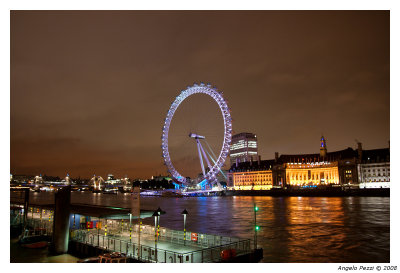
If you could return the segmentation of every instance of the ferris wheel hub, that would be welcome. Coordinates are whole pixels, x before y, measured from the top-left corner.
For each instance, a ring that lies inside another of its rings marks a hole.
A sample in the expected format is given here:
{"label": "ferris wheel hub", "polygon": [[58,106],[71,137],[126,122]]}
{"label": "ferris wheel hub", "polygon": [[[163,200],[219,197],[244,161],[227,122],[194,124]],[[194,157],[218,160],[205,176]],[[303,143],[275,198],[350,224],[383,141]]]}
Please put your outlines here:
{"label": "ferris wheel hub", "polygon": [[203,136],[192,133],[191,134],[190,132],[189,137],[197,139],[205,139],[205,137]]}

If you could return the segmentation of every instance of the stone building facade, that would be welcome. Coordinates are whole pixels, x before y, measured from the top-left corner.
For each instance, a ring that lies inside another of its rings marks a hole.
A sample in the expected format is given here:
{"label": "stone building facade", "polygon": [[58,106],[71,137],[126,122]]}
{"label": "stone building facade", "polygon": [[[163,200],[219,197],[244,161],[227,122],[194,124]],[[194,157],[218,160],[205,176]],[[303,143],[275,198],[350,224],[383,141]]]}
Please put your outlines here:
{"label": "stone building facade", "polygon": [[326,139],[322,136],[320,142],[320,152],[315,154],[280,155],[275,153],[275,160],[262,160],[239,163],[237,162],[231,166],[228,175],[228,187],[239,190],[247,190],[270,189],[274,187],[286,188],[289,187],[308,187],[331,186],[362,187],[389,187],[390,177],[390,158],[389,149],[363,150],[360,142],[357,149],[348,148],[340,151],[328,152],[326,143]]}
{"label": "stone building facade", "polygon": [[361,160],[358,165],[358,179],[360,184],[360,188],[390,188],[390,149],[388,148],[386,149],[380,149],[368,150],[362,151]]}

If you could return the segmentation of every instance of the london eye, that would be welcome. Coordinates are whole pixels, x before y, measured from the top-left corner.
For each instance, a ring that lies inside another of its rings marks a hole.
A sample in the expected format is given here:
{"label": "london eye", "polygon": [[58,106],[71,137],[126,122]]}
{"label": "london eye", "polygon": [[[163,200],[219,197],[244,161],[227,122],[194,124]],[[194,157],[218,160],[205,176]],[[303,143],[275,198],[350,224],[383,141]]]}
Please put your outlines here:
{"label": "london eye", "polygon": [[209,84],[206,85],[202,83],[200,84],[195,84],[182,91],[175,99],[172,103],[167,113],[162,131],[162,156],[168,171],[176,183],[182,185],[186,184],[186,177],[183,176],[181,170],[178,171],[174,166],[171,159],[169,147],[169,135],[171,123],[178,108],[184,100],[193,95],[198,94],[204,94],[212,98],[217,104],[222,115],[223,123],[223,137],[221,151],[215,154],[208,144],[204,135],[200,132],[189,132],[186,136],[194,140],[197,147],[198,156],[200,161],[200,169],[202,173],[202,178],[199,184],[203,188],[207,185],[214,185],[217,181],[217,177],[228,155],[231,142],[232,130],[232,120],[226,100],[223,98],[223,94]]}

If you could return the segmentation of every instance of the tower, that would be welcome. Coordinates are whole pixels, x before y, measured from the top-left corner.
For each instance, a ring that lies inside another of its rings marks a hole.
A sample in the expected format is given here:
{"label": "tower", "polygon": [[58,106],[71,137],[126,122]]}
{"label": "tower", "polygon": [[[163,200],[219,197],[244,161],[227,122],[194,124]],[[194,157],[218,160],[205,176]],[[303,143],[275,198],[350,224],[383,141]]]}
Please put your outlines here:
{"label": "tower", "polygon": [[258,155],[257,140],[257,136],[252,133],[247,133],[243,132],[245,133],[240,133],[232,136],[232,141],[230,149],[230,157],[231,165],[235,163],[238,158],[239,162],[248,162],[252,160],[257,160]]}
{"label": "tower", "polygon": [[320,142],[320,157],[324,158],[325,156],[326,158],[327,152],[326,141],[324,137],[325,136],[322,136]]}

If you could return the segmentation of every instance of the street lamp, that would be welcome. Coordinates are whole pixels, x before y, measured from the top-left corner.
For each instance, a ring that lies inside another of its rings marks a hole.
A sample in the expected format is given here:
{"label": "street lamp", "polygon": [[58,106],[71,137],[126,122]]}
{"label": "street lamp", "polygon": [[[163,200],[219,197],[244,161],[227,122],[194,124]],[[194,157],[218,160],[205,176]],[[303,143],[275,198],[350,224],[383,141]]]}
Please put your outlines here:
{"label": "street lamp", "polygon": [[159,214],[158,210],[154,211],[154,212],[152,216],[154,217],[155,223],[155,259],[157,263],[157,225]]}
{"label": "street lamp", "polygon": [[181,214],[184,216],[184,244],[185,246],[186,238],[186,217],[188,214],[187,210],[185,209],[184,209]]}
{"label": "street lamp", "polygon": [[132,241],[132,224],[131,226],[132,219],[132,215],[133,214],[129,213],[129,220],[130,218],[129,223],[130,237],[130,244]]}
{"label": "street lamp", "polygon": [[159,207],[158,206],[157,213],[158,211],[157,224],[157,240],[158,240],[160,225],[160,216],[162,212],[161,208]]}

